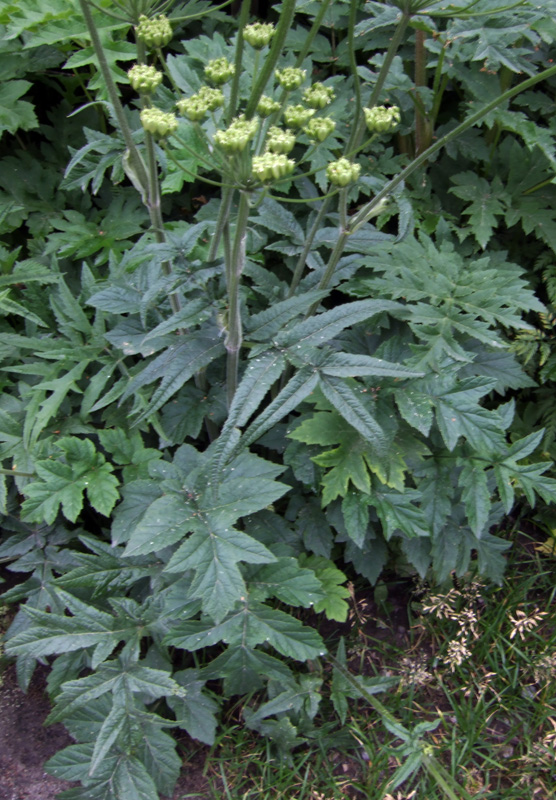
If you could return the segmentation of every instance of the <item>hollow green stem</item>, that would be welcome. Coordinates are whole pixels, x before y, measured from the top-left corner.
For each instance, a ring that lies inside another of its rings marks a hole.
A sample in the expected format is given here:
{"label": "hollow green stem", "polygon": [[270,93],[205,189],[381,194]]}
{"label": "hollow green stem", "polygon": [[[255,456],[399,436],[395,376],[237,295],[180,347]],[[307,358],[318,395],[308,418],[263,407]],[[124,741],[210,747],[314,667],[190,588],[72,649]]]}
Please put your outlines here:
{"label": "hollow green stem", "polygon": [[308,255],[311,249],[314,238],[318,230],[320,229],[328,208],[330,200],[330,195],[322,200],[323,201],[315,219],[307,235],[303,250],[298,259],[290,285],[288,293],[288,298],[292,297],[299,284],[305,268]]}
{"label": "hollow green stem", "polygon": [[30,473],[18,471],[14,469],[8,469],[0,468],[0,474],[13,476],[18,477],[36,477],[36,473]]}
{"label": "hollow green stem", "polygon": [[216,257],[218,249],[225,227],[228,223],[233,197],[233,189],[227,186],[223,192],[215,229],[208,255],[208,260],[213,261]]}
{"label": "hollow green stem", "polygon": [[91,38],[92,43],[114,112],[129,155],[129,160],[140,184],[147,192],[148,182],[147,170],[133,139],[132,132],[125,115],[116,85],[113,78],[87,0],[78,0]]}
{"label": "hollow green stem", "polygon": [[266,57],[258,77],[254,84],[246,107],[245,115],[248,120],[255,114],[258,102],[263,93],[267,83],[271,76],[281,54],[284,43],[294,17],[296,4],[295,0],[284,0],[281,10],[280,16],[272,42],[270,49]]}
{"label": "hollow green stem", "polygon": [[159,63],[166,77],[170,83],[174,91],[175,92],[181,94],[181,91],[175,82],[173,77],[167,65],[166,60],[163,53],[160,47],[155,50],[157,57]]}
{"label": "hollow green stem", "polygon": [[396,176],[368,203],[355,215],[350,220],[350,232],[354,232],[371,217],[377,205],[389,195],[398,185],[404,181],[436,153],[467,130],[478,122],[493,109],[540,82],[556,74],[556,66],[553,66],[511,88],[470,116],[454,129],[430,146]]}
{"label": "hollow green stem", "polygon": [[244,45],[243,29],[248,22],[251,0],[242,0],[238,24],[238,31],[235,49],[235,58],[234,62],[235,70],[232,80],[230,98],[226,118],[229,125],[236,112],[238,104],[239,88],[239,83],[241,71]]}
{"label": "hollow green stem", "polygon": [[355,105],[352,119],[359,120],[361,113],[361,91],[359,77],[357,73],[357,64],[355,54],[354,37],[354,33],[357,11],[359,4],[357,0],[351,0],[350,5],[350,9],[348,29],[348,47],[350,64],[350,68],[354,84],[354,96]]}
{"label": "hollow green stem", "polygon": [[[404,11],[398,23],[388,49],[372,92],[368,102],[368,107],[372,108],[377,104],[393,60],[403,40],[404,35],[410,19],[410,14]],[[360,115],[357,125],[353,129],[352,134],[347,145],[346,152],[357,148],[363,135],[365,128],[365,119]]]}
{"label": "hollow green stem", "polygon": [[322,24],[322,22],[330,5],[331,0],[322,0],[318,12],[315,17],[312,25],[306,37],[303,45],[296,59],[295,66],[299,68],[309,52],[310,47]]}
{"label": "hollow green stem", "polygon": [[312,198],[289,198],[284,196],[267,193],[266,196],[284,203],[297,204],[308,204],[322,201],[333,197],[337,195],[339,190],[336,189],[325,195]]}
{"label": "hollow green stem", "polygon": [[222,188],[223,187],[227,187],[234,188],[230,185],[221,183],[221,182],[214,181],[205,177],[192,172],[180,163],[170,151],[165,147],[165,152],[168,159],[173,163],[181,170],[190,176],[194,179],[206,183],[206,184]]}
{"label": "hollow green stem", "polygon": [[208,10],[189,15],[177,17],[172,17],[171,20],[174,23],[179,22],[183,22],[195,19],[198,19],[209,14],[212,14],[217,11],[231,4],[234,0],[227,0],[219,5],[215,7],[211,6]]}
{"label": "hollow green stem", "polygon": [[228,286],[228,330],[225,342],[227,353],[227,395],[228,407],[232,403],[238,383],[239,353],[242,342],[242,325],[239,293],[241,278],[245,264],[247,225],[249,217],[250,207],[249,194],[245,191],[241,191],[235,235],[230,264],[227,268]]}
{"label": "hollow green stem", "polygon": [[[175,139],[187,153],[192,156],[197,160],[202,162],[204,166],[213,171],[215,170],[215,163],[210,161],[191,148],[178,134],[174,132],[171,138]],[[217,165],[221,172],[224,166],[220,163]],[[204,131],[199,127],[204,137]]]}

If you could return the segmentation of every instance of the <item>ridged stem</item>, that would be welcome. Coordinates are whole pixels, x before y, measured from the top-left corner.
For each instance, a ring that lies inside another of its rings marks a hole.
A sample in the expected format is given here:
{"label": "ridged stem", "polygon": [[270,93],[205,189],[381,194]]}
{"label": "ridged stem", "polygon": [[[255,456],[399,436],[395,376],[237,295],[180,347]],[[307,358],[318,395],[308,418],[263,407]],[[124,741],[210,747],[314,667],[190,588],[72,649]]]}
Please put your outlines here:
{"label": "ridged stem", "polygon": [[[374,107],[378,101],[387,76],[394,58],[402,42],[408,24],[410,20],[410,15],[404,12],[399,21],[391,41],[372,92],[367,105],[370,109]],[[346,148],[346,152],[356,149],[365,131],[365,122],[364,118],[360,116],[357,124],[354,128]]]}
{"label": "ridged stem", "polygon": [[442,137],[429,147],[385,186],[380,192],[355,215],[350,220],[350,233],[354,232],[372,216],[376,206],[390,194],[394,189],[427,161],[437,152],[478,122],[491,111],[500,105],[540,82],[549,78],[556,74],[556,66],[553,66],[511,88],[476,112],[447,134]]}
{"label": "ridged stem", "polygon": [[300,255],[296,265],[288,293],[288,298],[292,297],[301,279],[306,263],[307,257],[311,249],[314,238],[321,226],[329,205],[330,197],[325,197],[323,201],[313,224],[307,235],[302,253]]}
{"label": "ridged stem", "polygon": [[235,49],[235,58],[234,62],[235,70],[231,85],[231,91],[227,114],[227,122],[230,123],[237,110],[239,91],[239,84],[244,46],[243,29],[248,22],[251,0],[242,0],[238,24],[238,32]]}
{"label": "ridged stem", "polygon": [[242,325],[240,305],[240,287],[241,277],[245,265],[247,226],[250,209],[249,193],[240,190],[239,207],[234,240],[230,263],[227,267],[228,289],[228,330],[225,342],[227,353],[227,395],[228,407],[231,406],[238,384],[239,354],[242,342]]}
{"label": "ridged stem", "polygon": [[279,21],[276,27],[276,31],[272,41],[271,47],[253,87],[246,107],[245,115],[248,120],[254,115],[260,98],[264,92],[264,90],[282,53],[284,43],[294,17],[296,4],[295,0],[284,0],[281,10]]}

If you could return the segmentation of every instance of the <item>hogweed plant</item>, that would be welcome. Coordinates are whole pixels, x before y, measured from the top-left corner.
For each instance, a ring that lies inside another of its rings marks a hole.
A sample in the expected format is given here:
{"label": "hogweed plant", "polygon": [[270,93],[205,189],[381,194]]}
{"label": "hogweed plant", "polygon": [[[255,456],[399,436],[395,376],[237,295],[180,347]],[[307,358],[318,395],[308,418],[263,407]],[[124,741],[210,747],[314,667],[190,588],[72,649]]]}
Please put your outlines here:
{"label": "hogweed plant", "polygon": [[[528,4],[405,2],[396,4],[282,1],[276,23],[251,22],[246,0],[230,36],[198,34],[202,18],[219,10],[152,0],[57,0],[66,44],[91,42],[67,58],[101,120],[99,131],[85,126],[86,144],[72,152],[61,189],[91,191],[91,222],[72,208],[46,234],[39,224],[25,259],[5,259],[3,283],[18,299],[2,296],[6,342],[1,418],[5,484],[3,528],[12,533],[0,548],[0,558],[32,577],[4,594],[3,603],[26,599],[7,636],[6,652],[17,657],[19,680],[26,687],[37,662],[53,657],[48,687],[55,703],[49,721],[63,721],[76,742],[50,761],[51,772],[84,785],[63,794],[67,798],[152,798],[171,793],[181,764],[167,729],[179,727],[204,743],[214,742],[219,700],[204,685],[220,679],[223,697],[266,691],[244,705],[244,722],[286,751],[302,742],[315,723],[326,673],[319,664],[327,649],[318,631],[299,621],[313,611],[344,622],[348,611],[345,565],[372,583],[389,562],[444,581],[475,568],[486,580],[501,581],[508,542],[490,532],[519,498],[554,500],[556,482],[544,474],[551,464],[531,458],[544,432],[512,438],[513,403],[497,400],[508,389],[531,384],[508,349],[507,332],[526,328],[525,312],[543,310],[518,265],[500,247],[487,248],[486,226],[479,227],[480,250],[458,235],[450,214],[437,211],[433,227],[414,214],[435,159],[486,121],[513,132],[506,109],[513,98],[556,75],[536,54],[547,13]],[[470,85],[478,75],[463,43],[444,57],[459,28],[487,13],[499,24],[528,29],[531,49],[523,71],[529,76],[458,112],[457,119],[425,147],[394,149],[413,135],[415,86],[424,98],[423,82],[412,82],[399,55],[416,30],[431,32],[429,70],[434,71],[433,106],[416,105],[432,127],[458,58]],[[386,716],[385,726],[404,743],[395,788],[423,764],[449,798],[456,796],[449,777],[421,739],[435,724],[419,724],[413,733]],[[338,661],[344,689],[333,694],[340,718],[359,684]],[[322,54],[332,22],[346,31],[341,54]],[[20,34],[20,11],[7,9],[6,20],[12,39]],[[183,221],[182,195],[198,204]],[[45,17],[39,40],[52,36]],[[530,129],[520,127],[526,144],[532,148]],[[46,286],[49,304],[33,286]]]}

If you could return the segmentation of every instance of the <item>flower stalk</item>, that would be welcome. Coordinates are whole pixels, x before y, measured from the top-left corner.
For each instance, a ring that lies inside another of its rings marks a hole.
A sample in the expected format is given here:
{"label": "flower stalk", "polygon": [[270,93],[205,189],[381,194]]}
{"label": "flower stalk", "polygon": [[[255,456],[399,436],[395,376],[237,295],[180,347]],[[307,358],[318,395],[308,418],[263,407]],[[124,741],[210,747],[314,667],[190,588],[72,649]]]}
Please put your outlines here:
{"label": "flower stalk", "polygon": [[250,200],[248,191],[241,190],[239,200],[239,206],[233,246],[230,261],[227,265],[228,299],[228,323],[225,344],[227,352],[227,397],[228,407],[232,403],[238,384],[239,360],[239,352],[243,341],[241,312],[240,307],[240,291],[241,276],[245,266],[247,226],[250,210]]}

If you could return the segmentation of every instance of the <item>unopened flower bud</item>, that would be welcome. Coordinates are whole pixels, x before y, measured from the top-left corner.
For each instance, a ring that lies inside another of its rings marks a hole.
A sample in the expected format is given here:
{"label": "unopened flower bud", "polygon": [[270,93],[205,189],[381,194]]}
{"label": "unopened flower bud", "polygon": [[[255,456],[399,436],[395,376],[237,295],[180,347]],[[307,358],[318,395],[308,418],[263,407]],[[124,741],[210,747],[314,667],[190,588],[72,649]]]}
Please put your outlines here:
{"label": "unopened flower bud", "polygon": [[284,112],[284,119],[287,126],[293,128],[303,127],[315,113],[314,109],[307,108],[300,104],[292,106],[287,106]]}
{"label": "unopened flower bud", "polygon": [[330,163],[327,168],[326,173],[331,184],[341,187],[344,187],[357,180],[360,174],[361,169],[360,165],[349,161],[347,158],[343,157],[338,160]]}
{"label": "unopened flower bud", "polygon": [[130,83],[134,90],[142,94],[149,94],[154,92],[161,83],[163,76],[162,72],[158,71],[154,66],[149,66],[141,64],[136,64],[127,73]]}
{"label": "unopened flower bud", "polygon": [[158,138],[162,138],[174,132],[178,127],[178,121],[173,113],[167,113],[154,107],[150,107],[142,110],[140,114],[140,118],[144,129]]}
{"label": "unopened flower bud", "polygon": [[260,117],[265,118],[276,112],[280,109],[280,103],[268,97],[269,96],[262,95],[258,103],[257,108],[257,112]]}
{"label": "unopened flower bud", "polygon": [[204,72],[205,76],[215,85],[222,85],[232,78],[235,73],[235,66],[224,57],[211,60],[205,67]]}
{"label": "unopened flower bud", "polygon": [[225,152],[230,153],[240,152],[245,149],[250,139],[252,139],[257,130],[258,124],[256,119],[247,120],[242,115],[233,120],[228,129],[221,131],[216,131],[214,135],[214,140]]}
{"label": "unopened flower bud", "polygon": [[270,23],[255,22],[244,27],[243,32],[244,39],[253,47],[258,50],[262,50],[267,45],[268,45],[275,33],[274,25]]}
{"label": "unopened flower bud", "polygon": [[293,148],[295,144],[295,135],[290,131],[285,131],[273,126],[269,129],[266,144],[267,150],[273,153],[280,154],[288,154]]}
{"label": "unopened flower bud", "polygon": [[372,108],[365,108],[364,111],[366,126],[371,133],[391,133],[399,123],[401,119],[400,109],[396,106],[389,107],[381,106],[376,106]]}
{"label": "unopened flower bud", "polygon": [[206,103],[209,111],[213,111],[224,105],[224,95],[222,90],[206,86],[202,86],[197,94],[200,100]]}
{"label": "unopened flower bud", "polygon": [[157,48],[168,44],[172,38],[172,28],[169,20],[165,15],[161,14],[156,17],[151,19],[144,15],[139,16],[139,23],[135,28],[136,37],[141,41],[149,48]]}
{"label": "unopened flower bud", "polygon": [[310,120],[303,130],[311,140],[315,141],[322,142],[334,131],[336,124],[334,120],[329,117],[323,117],[321,118],[314,118]]}
{"label": "unopened flower bud", "polygon": [[295,163],[292,159],[288,159],[285,154],[280,154],[267,152],[262,155],[253,157],[252,164],[252,170],[253,176],[257,178],[262,182],[270,182],[285,177],[291,173],[295,167]]}
{"label": "unopened flower bud", "polygon": [[198,93],[189,98],[185,98],[177,101],[176,105],[181,114],[188,117],[192,121],[202,120],[210,110],[211,112],[224,104],[224,96],[221,90],[203,86]]}
{"label": "unopened flower bud", "polygon": [[187,117],[190,121],[199,121],[203,119],[208,112],[208,105],[197,95],[177,101],[176,105],[180,114]]}
{"label": "unopened flower bud", "polygon": [[306,71],[298,68],[291,67],[287,67],[281,70],[275,70],[275,76],[282,87],[288,91],[292,91],[298,88],[302,84],[305,79]]}
{"label": "unopened flower bud", "polygon": [[335,97],[333,89],[325,86],[321,83],[316,83],[304,91],[303,96],[304,102],[311,107],[317,109],[322,109],[333,101]]}

